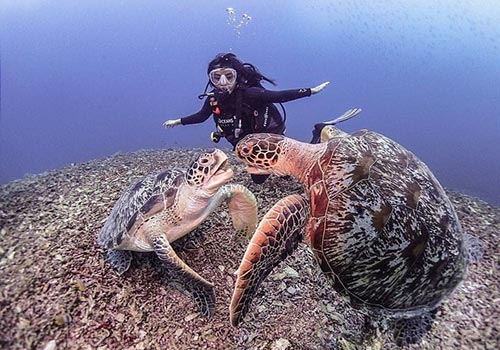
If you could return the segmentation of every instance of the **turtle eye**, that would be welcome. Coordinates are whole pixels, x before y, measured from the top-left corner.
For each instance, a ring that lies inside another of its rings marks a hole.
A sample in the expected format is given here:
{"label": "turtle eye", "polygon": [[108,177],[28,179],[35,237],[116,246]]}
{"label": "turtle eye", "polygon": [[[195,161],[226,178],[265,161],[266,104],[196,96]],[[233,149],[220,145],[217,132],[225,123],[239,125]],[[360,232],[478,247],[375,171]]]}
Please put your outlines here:
{"label": "turtle eye", "polygon": [[251,151],[251,149],[249,147],[245,146],[241,148],[241,154],[245,156],[249,155]]}

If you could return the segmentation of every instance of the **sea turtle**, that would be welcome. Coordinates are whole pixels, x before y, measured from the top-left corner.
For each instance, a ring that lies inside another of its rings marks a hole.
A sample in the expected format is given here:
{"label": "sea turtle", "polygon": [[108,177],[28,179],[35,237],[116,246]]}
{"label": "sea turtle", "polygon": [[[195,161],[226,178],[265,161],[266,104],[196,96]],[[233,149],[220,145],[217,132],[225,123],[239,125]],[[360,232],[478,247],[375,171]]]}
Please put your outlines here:
{"label": "sea turtle", "polygon": [[273,268],[294,251],[303,236],[322,270],[332,283],[334,289],[348,300],[350,304],[375,315],[389,316],[392,324],[396,342],[403,344],[417,341],[432,322],[428,315],[462,281],[468,261],[461,226],[451,203],[442,187],[426,165],[412,153],[394,141],[375,132],[366,130],[348,134],[333,126],[329,126],[330,140],[324,143],[308,144],[279,135],[267,134],[250,134],[240,141],[235,150],[238,158],[246,164],[249,174],[266,174],[291,175],[301,181],[306,191],[306,195],[294,194],[280,200],[272,207],[259,224],[249,244],[239,267],[230,308],[231,323],[235,327],[242,321],[259,286]]}
{"label": "sea turtle", "polygon": [[158,257],[177,278],[191,291],[200,310],[204,316],[210,316],[214,310],[215,297],[212,284],[195,272],[177,256],[170,243],[184,236],[197,227],[216,209],[223,200],[227,201],[235,229],[245,231],[253,231],[257,222],[257,203],[254,195],[244,186],[237,184],[226,184],[233,178],[233,171],[227,165],[227,155],[216,149],[202,154],[192,163],[186,172],[175,168],[148,175],[131,186],[120,196],[98,236],[98,245],[108,249],[107,257],[113,267],[121,274],[128,270],[132,259],[131,251],[146,252],[154,251]]}

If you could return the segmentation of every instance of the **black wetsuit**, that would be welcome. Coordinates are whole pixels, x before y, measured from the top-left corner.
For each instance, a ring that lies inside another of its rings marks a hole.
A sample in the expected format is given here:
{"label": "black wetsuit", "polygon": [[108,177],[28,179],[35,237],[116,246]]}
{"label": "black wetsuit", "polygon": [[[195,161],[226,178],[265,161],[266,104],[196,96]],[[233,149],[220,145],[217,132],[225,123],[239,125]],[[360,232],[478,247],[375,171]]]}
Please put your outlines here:
{"label": "black wetsuit", "polygon": [[[204,122],[213,114],[215,122],[219,131],[234,147],[241,138],[251,133],[260,132],[266,132],[278,134],[283,134],[285,130],[285,124],[283,118],[274,103],[281,103],[305,97],[310,96],[311,92],[310,88],[276,91],[267,90],[261,87],[251,87],[247,88],[238,88],[230,94],[221,99],[214,96],[208,96],[205,100],[204,104],[200,111],[191,115],[181,118],[181,123],[184,125],[200,123]],[[241,132],[235,136],[235,128],[239,128],[240,124],[237,122],[238,108],[241,122]]]}

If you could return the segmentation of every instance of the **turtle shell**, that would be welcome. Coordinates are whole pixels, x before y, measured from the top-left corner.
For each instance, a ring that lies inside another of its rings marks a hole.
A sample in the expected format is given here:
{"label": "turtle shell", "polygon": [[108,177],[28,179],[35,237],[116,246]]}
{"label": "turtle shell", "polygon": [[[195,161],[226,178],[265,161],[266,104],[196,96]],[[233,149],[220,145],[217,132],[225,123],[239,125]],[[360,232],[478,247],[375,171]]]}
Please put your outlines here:
{"label": "turtle shell", "polygon": [[177,190],[184,180],[185,173],[179,169],[170,169],[161,172],[150,174],[134,183],[124,192],[115,205],[98,238],[99,245],[106,248],[114,248],[120,245],[129,234],[135,231],[139,224],[146,218],[164,209],[164,203],[172,203],[172,201],[165,201],[165,197],[174,198]]}
{"label": "turtle shell", "polygon": [[467,264],[461,226],[454,210],[444,190],[425,164],[413,154],[394,141],[374,132],[363,130],[351,135],[342,133],[330,140],[325,151],[310,171],[308,190],[311,202],[311,217],[306,230],[306,237],[323,271],[333,279],[334,288],[352,302],[395,311],[435,307],[443,297],[449,294],[462,279]]}

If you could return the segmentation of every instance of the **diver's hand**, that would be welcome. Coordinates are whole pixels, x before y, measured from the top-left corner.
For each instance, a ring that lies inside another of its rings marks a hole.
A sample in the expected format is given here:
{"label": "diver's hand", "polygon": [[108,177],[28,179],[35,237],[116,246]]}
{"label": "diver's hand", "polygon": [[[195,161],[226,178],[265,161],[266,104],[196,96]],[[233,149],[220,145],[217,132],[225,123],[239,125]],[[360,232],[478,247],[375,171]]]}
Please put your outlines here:
{"label": "diver's hand", "polygon": [[163,124],[164,127],[167,128],[173,128],[174,126],[181,125],[181,119],[172,119],[170,120],[166,120]]}
{"label": "diver's hand", "polygon": [[331,82],[327,81],[315,87],[311,88],[311,95],[317,94],[318,93],[322,91],[322,90]]}

